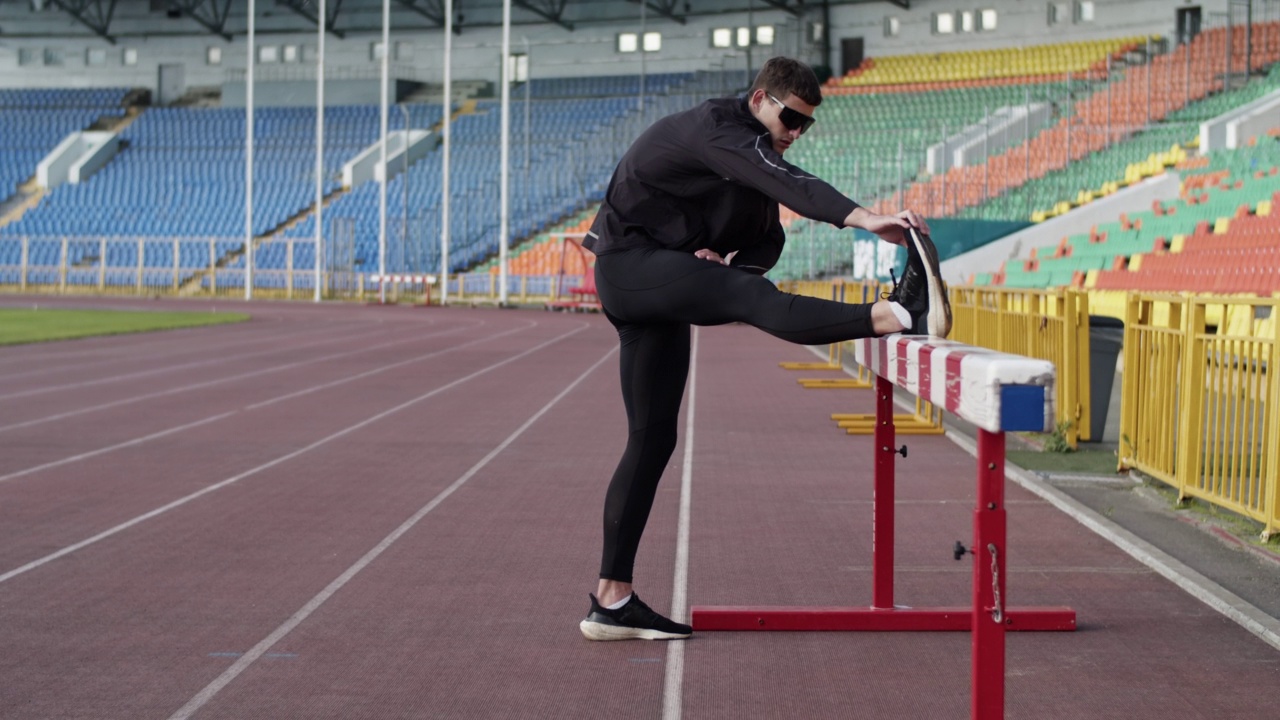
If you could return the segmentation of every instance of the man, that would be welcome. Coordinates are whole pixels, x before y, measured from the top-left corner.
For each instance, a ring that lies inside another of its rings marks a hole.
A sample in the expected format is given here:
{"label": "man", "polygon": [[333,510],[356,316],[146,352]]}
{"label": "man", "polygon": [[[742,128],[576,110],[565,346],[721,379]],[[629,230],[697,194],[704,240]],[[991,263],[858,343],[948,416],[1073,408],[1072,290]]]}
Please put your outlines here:
{"label": "man", "polygon": [[[628,443],[607,491],[604,512],[604,545],[599,583],[580,631],[591,640],[686,638],[692,629],[655,613],[632,592],[632,566],[661,475],[675,447],[679,412],[689,366],[691,326],[744,322],[790,342],[815,345],[909,330],[945,336],[950,329],[950,311],[925,221],[911,210],[885,216],[868,211],[821,180],[784,161],[781,156],[814,122],[813,113],[823,98],[815,74],[805,65],[781,56],[767,61],[744,98],[715,99],[658,121],[638,138],[619,163],[584,246],[597,254],[595,281],[605,314],[619,332],[622,389],[629,430]],[[886,241],[908,246],[908,267],[888,298],[868,305],[845,304],[785,294],[760,275],[777,263],[785,240],[779,220],[779,202],[809,218],[873,232]]]}

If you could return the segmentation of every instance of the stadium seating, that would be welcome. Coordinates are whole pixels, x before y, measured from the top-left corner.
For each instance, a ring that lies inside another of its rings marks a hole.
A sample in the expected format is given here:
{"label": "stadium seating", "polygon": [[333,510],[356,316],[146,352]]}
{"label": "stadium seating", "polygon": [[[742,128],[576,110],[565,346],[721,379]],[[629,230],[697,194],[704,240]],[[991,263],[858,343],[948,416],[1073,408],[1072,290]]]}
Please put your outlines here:
{"label": "stadium seating", "polygon": [[1046,78],[1072,73],[1082,77],[1105,73],[1107,58],[1144,45],[1147,39],[1143,37],[1121,38],[1023,47],[940,53],[910,54],[868,59],[844,76],[831,79],[828,84],[831,93],[847,92],[858,87],[873,87],[882,92],[883,86],[904,85],[928,85],[911,91],[932,90],[949,83],[988,83],[1004,78]]}
{"label": "stadium seating", "polygon": [[70,133],[87,129],[103,116],[123,116],[125,109],[122,104],[128,91],[122,87],[83,90],[38,89],[26,90],[0,90],[0,169],[0,200],[4,200],[35,174],[36,165]]}

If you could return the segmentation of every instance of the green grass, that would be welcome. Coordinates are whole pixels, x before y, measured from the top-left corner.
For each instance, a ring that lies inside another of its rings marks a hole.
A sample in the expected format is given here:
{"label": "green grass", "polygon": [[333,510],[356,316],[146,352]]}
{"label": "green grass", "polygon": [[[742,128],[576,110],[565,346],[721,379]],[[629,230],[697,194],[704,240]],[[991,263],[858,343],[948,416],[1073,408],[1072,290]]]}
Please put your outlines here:
{"label": "green grass", "polygon": [[1082,443],[1079,451],[1071,453],[1044,452],[1035,450],[1007,450],[1006,457],[1007,461],[1028,470],[1044,472],[1081,473],[1099,475],[1116,475],[1117,455],[1112,450],[1088,450],[1086,444]]}
{"label": "green grass", "polygon": [[43,342],[97,336],[145,332],[240,322],[250,319],[247,314],[239,313],[155,312],[138,312],[90,310],[37,309],[0,308],[0,346]]}

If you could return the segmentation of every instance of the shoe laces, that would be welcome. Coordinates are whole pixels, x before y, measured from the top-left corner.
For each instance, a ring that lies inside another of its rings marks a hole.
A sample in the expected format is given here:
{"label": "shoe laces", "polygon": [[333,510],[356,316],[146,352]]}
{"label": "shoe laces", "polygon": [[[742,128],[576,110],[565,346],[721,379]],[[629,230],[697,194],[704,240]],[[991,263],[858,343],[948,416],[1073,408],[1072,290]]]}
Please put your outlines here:
{"label": "shoe laces", "polygon": [[897,278],[893,268],[889,269],[892,285],[891,290],[887,293],[882,293],[880,295],[881,299],[889,300],[896,296],[896,295],[900,282]]}

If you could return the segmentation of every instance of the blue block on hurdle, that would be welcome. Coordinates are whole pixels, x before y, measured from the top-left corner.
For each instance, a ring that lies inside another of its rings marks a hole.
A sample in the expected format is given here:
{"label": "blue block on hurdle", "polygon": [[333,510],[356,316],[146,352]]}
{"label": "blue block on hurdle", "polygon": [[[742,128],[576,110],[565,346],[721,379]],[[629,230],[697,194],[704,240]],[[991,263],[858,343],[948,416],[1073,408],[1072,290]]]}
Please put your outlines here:
{"label": "blue block on hurdle", "polygon": [[1045,387],[1040,385],[1006,385],[1001,387],[1001,428],[1005,431],[1020,431],[1041,432],[1045,431]]}

